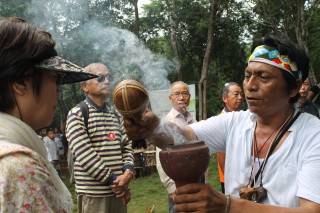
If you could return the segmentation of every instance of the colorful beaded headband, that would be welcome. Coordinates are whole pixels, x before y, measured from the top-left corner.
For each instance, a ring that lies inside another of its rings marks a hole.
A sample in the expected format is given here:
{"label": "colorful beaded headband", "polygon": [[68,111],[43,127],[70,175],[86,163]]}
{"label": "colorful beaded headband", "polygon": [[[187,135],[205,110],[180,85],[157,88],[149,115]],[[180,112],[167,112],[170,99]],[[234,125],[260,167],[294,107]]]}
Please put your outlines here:
{"label": "colorful beaded headband", "polygon": [[289,72],[295,79],[301,78],[301,71],[298,70],[295,62],[291,61],[286,55],[280,55],[279,51],[272,47],[264,45],[263,45],[256,47],[252,54],[251,55],[248,60],[248,64],[250,62],[260,62],[268,64]]}

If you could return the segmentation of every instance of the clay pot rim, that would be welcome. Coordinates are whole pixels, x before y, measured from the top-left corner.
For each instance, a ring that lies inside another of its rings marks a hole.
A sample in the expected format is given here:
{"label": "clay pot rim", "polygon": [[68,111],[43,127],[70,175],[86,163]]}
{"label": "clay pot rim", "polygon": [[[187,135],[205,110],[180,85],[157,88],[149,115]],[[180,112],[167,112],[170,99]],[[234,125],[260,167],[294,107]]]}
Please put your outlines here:
{"label": "clay pot rim", "polygon": [[199,146],[199,145],[203,145],[208,146],[203,142],[205,141],[198,140],[196,141],[191,141],[187,143],[181,144],[171,145],[173,144],[166,145],[164,149],[161,150],[164,151],[171,151],[176,150],[182,148],[187,148],[196,147],[196,145]]}

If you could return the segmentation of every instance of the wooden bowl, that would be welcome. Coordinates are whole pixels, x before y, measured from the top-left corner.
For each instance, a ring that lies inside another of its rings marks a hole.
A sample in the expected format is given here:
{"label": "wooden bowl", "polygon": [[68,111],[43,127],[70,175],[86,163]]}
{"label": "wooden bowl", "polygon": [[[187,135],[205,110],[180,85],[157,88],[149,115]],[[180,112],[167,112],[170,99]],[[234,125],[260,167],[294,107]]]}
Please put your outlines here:
{"label": "wooden bowl", "polygon": [[159,158],[163,169],[168,176],[173,179],[177,187],[179,187],[189,183],[199,183],[201,178],[204,174],[209,164],[210,157],[208,148],[206,144],[202,141],[198,142],[175,145],[169,145],[159,153]]}
{"label": "wooden bowl", "polygon": [[137,81],[129,79],[128,80],[124,80],[119,83],[115,88],[113,94],[113,99],[115,106],[119,112],[120,113],[125,117],[138,120],[139,120],[143,111],[148,107],[149,103],[148,94],[143,85]]}

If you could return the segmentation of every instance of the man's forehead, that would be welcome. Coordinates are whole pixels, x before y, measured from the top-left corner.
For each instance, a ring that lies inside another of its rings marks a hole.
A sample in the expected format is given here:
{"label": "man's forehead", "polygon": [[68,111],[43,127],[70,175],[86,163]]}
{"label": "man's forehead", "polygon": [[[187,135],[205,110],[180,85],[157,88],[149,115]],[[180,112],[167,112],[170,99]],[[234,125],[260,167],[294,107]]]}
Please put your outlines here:
{"label": "man's forehead", "polygon": [[280,68],[274,66],[261,62],[249,62],[247,68],[246,66],[245,73],[246,71],[257,72],[277,72],[281,73],[281,72]]}
{"label": "man's forehead", "polygon": [[184,84],[175,84],[172,89],[173,91],[182,90],[188,90],[186,85]]}
{"label": "man's forehead", "polygon": [[111,72],[107,69],[103,68],[98,68],[100,69],[96,69],[92,72],[95,74],[99,75],[104,74],[102,75],[108,74]]}
{"label": "man's forehead", "polygon": [[240,86],[235,85],[231,85],[229,88],[229,92],[233,93],[231,92],[237,92],[237,91],[241,92],[242,90]]}

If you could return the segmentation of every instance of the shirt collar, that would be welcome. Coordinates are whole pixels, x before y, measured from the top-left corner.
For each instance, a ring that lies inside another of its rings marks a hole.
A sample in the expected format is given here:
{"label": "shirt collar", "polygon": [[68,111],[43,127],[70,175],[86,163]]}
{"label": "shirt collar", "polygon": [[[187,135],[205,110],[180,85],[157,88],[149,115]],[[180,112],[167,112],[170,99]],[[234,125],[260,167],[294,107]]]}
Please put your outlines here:
{"label": "shirt collar", "polygon": [[88,103],[98,111],[101,112],[109,112],[108,108],[107,107],[105,102],[103,106],[104,107],[99,107],[98,105],[93,102],[95,101],[92,101],[87,95],[85,101]]}

